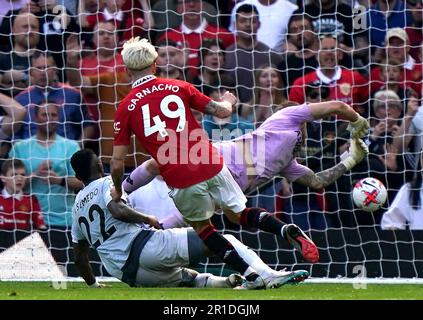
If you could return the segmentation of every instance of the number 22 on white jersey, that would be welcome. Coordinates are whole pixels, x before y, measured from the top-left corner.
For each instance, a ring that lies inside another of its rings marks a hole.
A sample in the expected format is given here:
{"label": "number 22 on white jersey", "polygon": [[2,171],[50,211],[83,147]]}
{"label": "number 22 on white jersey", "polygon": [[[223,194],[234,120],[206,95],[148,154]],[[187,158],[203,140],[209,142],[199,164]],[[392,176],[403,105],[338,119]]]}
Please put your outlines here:
{"label": "number 22 on white jersey", "polygon": [[[186,123],[185,108],[184,104],[182,100],[179,96],[175,95],[169,95],[164,97],[160,103],[160,109],[164,116],[173,119],[179,118],[179,122],[175,132],[181,132],[184,128]],[[159,115],[154,116],[152,119],[155,124],[151,125],[150,109],[149,104],[146,104],[141,107],[144,123],[144,133],[145,137],[147,137],[154,133],[159,132],[162,138],[168,136],[166,129],[166,122],[161,120]],[[169,105],[174,102],[177,106],[177,110],[173,111],[169,109]]]}

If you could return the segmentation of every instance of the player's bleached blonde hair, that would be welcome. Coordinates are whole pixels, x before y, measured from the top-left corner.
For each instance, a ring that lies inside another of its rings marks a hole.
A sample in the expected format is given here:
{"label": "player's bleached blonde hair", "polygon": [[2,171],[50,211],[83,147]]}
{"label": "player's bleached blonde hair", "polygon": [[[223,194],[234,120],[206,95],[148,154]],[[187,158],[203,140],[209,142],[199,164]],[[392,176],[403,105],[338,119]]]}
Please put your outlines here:
{"label": "player's bleached blonde hair", "polygon": [[156,51],[154,46],[145,38],[135,37],[130,39],[124,43],[122,52],[121,53],[124,62],[126,66],[130,69],[138,70],[142,70],[152,65],[156,59],[158,55]]}

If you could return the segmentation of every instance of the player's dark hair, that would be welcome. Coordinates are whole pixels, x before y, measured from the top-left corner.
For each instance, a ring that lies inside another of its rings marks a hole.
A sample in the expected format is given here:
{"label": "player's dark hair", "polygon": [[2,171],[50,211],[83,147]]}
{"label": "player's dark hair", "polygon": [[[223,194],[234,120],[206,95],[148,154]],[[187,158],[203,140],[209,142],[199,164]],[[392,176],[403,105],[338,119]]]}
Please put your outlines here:
{"label": "player's dark hair", "polygon": [[242,13],[252,13],[252,12],[259,16],[259,13],[257,7],[251,4],[242,4],[236,11],[236,17]]}
{"label": "player's dark hair", "polygon": [[417,163],[413,178],[409,186],[410,186],[409,201],[411,207],[415,210],[420,209],[421,207],[421,199],[420,197],[423,178],[422,180],[422,165],[421,161],[423,150],[422,150],[418,160],[417,159]]}
{"label": "player's dark hair", "polygon": [[6,176],[7,172],[11,169],[22,168],[26,169],[25,165],[24,164],[21,160],[17,159],[8,159],[4,161],[1,167],[1,174],[4,176]]}
{"label": "player's dark hair", "polygon": [[90,149],[82,149],[73,154],[71,158],[71,165],[76,174],[77,178],[83,181],[86,181],[90,179],[92,175],[92,162],[95,156],[97,155]]}

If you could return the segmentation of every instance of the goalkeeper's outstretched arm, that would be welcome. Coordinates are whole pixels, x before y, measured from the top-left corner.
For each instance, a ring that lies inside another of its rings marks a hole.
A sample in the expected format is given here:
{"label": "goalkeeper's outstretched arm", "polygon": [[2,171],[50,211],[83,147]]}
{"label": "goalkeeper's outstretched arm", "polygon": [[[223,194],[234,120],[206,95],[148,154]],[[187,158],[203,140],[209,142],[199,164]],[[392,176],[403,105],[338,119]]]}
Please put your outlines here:
{"label": "goalkeeper's outstretched arm", "polygon": [[319,190],[331,184],[341,177],[345,173],[353,168],[357,164],[363,160],[368,153],[368,147],[363,141],[359,139],[368,133],[369,125],[366,119],[361,116],[351,107],[345,103],[340,101],[330,101],[326,102],[309,104],[310,111],[315,120],[324,118],[334,114],[341,116],[344,119],[350,121],[349,130],[353,139],[352,139],[348,156],[335,166],[315,174],[311,169],[310,172],[296,180],[296,182],[316,190]]}
{"label": "goalkeeper's outstretched arm", "polygon": [[369,151],[367,146],[362,140],[358,139],[353,139],[351,142],[350,149],[347,157],[338,164],[326,170],[316,173],[310,170],[310,172],[306,174],[294,181],[313,189],[319,190],[331,184],[341,177],[345,173],[353,168],[357,164],[363,160],[367,155]]}
{"label": "goalkeeper's outstretched arm", "polygon": [[339,101],[327,101],[329,102],[313,103],[309,104],[310,111],[313,116],[316,120],[324,118],[333,114],[335,114],[350,122],[348,129],[351,133],[351,138],[361,138],[368,134],[369,125],[366,119],[361,116],[351,107],[347,104],[343,102]]}

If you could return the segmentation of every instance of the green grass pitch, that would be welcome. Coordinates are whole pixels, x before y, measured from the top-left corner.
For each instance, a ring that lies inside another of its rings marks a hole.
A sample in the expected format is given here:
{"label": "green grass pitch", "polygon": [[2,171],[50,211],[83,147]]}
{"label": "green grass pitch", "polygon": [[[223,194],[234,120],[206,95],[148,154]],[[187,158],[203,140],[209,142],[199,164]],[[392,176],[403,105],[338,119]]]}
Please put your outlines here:
{"label": "green grass pitch", "polygon": [[55,289],[56,285],[49,282],[0,282],[0,300],[168,300],[247,300],[300,300],[304,299],[311,300],[371,300],[387,299],[410,300],[423,299],[423,291],[421,285],[415,285],[409,284],[405,285],[397,284],[388,285],[368,284],[366,289],[354,289],[352,284],[326,284],[304,283],[294,286],[284,286],[278,289],[255,291],[235,291],[231,289],[207,289],[185,288],[131,288],[124,284],[116,282],[111,283],[109,288],[91,289],[81,282],[66,282],[66,289]]}

